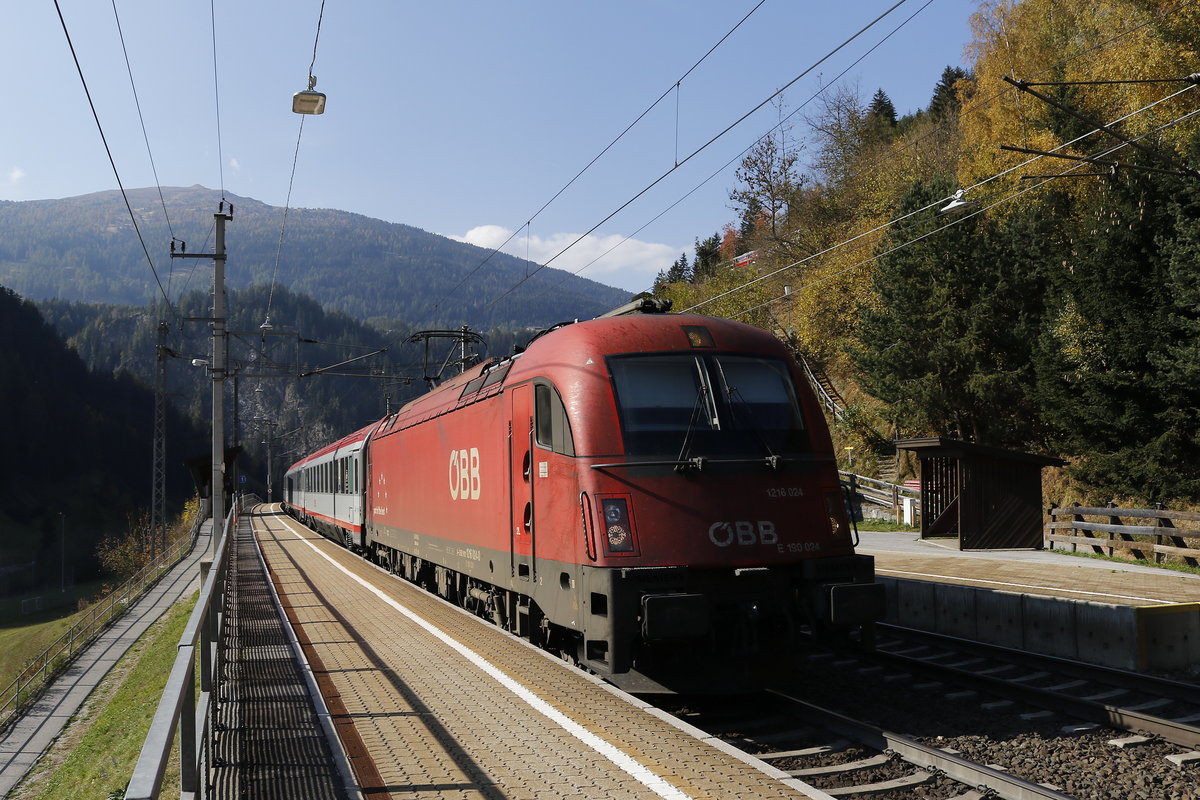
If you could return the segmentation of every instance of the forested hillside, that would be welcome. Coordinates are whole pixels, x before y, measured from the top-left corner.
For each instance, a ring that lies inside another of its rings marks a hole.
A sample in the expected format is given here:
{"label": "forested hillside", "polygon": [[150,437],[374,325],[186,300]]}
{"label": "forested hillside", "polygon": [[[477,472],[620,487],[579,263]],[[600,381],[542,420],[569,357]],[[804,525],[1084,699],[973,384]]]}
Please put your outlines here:
{"label": "forested hillside", "polygon": [[[80,578],[95,569],[93,554],[102,534],[121,532],[128,519],[150,505],[154,395],[125,371],[100,376],[89,372],[80,357],[65,345],[33,304],[0,287],[0,411],[8,455],[0,460],[0,566],[17,568],[4,574],[6,589],[45,580],[57,586],[60,579],[60,537],[65,540],[65,565]],[[184,500],[195,492],[183,461],[206,450],[205,429],[191,427],[177,414],[168,414],[168,491],[171,513],[177,513]],[[20,565],[37,561],[43,572],[20,569]]]}
{"label": "forested hillside", "polygon": [[[696,252],[660,275],[655,292],[685,307],[735,317],[790,334],[799,353],[831,375],[850,406],[838,432],[844,447],[855,446],[858,468],[872,469],[864,452],[885,456],[892,438],[941,435],[1067,457],[1073,484],[1052,500],[1200,502],[1200,174],[1200,88],[1188,76],[1200,66],[1200,7],[1163,0],[1023,0],[982,3],[974,19],[968,69],[948,67],[923,110],[900,116],[881,86],[868,97],[857,91],[832,88],[811,108],[759,142],[742,163],[731,199],[740,217],[720,233],[698,232]],[[753,251],[753,265],[731,270],[730,258]],[[1004,79],[1042,84],[1022,90]]]}
{"label": "forested hillside", "polygon": [[[348,433],[428,389],[423,379],[424,348],[404,340],[416,329],[396,319],[383,330],[364,324],[339,311],[328,311],[312,298],[283,289],[260,286],[227,293],[230,371],[227,402],[227,440],[244,448],[240,462],[254,490],[264,490],[268,449],[274,459],[275,476],[297,456]],[[192,359],[209,360],[211,352],[211,327],[203,320],[211,315],[211,297],[204,291],[185,293],[174,315],[147,307],[79,303],[55,300],[38,304],[43,314],[92,371],[136,376],[145,386],[153,386],[159,321],[167,322],[167,390],[172,404],[204,429],[211,418],[211,376],[204,366],[193,366]],[[483,333],[484,345],[471,348],[478,359],[512,352],[514,344],[525,344],[533,330],[494,329]],[[457,346],[443,340],[431,349],[435,371],[459,355]],[[262,328],[269,306],[272,323],[268,331]],[[447,374],[455,374],[457,365],[450,365]]]}
{"label": "forested hillside", "polygon": [[[361,321],[376,317],[404,320],[421,327],[470,325],[478,330],[496,326],[547,325],[567,318],[595,316],[627,301],[629,293],[551,268],[539,272],[499,302],[492,303],[537,266],[529,262],[462,243],[408,226],[335,210],[295,209],[285,210],[229,194],[235,217],[227,226],[227,283],[232,289],[273,283],[312,297]],[[21,202],[0,201],[0,283],[33,300],[55,299],[141,306],[159,293],[120,192],[112,191],[65,199]],[[222,197],[219,191],[198,187],[163,189],[162,201],[156,188],[128,191],[142,235],[172,303],[185,291],[211,284],[210,261],[170,259],[168,249],[172,235],[185,242],[190,253],[213,252],[213,216]]]}

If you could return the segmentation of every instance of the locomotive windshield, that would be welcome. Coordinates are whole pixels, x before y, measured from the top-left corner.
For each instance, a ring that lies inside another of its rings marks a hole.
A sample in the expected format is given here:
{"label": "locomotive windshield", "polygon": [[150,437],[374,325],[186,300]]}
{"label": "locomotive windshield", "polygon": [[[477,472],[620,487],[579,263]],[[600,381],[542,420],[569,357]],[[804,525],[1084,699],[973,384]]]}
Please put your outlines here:
{"label": "locomotive windshield", "polygon": [[617,356],[608,358],[627,455],[672,458],[783,455],[808,450],[807,436],[787,364],[779,359],[739,355],[691,353]]}

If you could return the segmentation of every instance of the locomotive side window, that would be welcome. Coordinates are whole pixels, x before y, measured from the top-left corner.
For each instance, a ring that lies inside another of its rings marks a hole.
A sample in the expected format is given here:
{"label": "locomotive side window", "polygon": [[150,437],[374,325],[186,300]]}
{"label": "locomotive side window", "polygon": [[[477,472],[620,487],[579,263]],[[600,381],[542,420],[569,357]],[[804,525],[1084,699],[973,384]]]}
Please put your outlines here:
{"label": "locomotive side window", "polygon": [[787,364],[777,359],[727,354],[687,354],[612,356],[608,360],[627,455],[669,458],[758,456],[807,450],[807,437]]}
{"label": "locomotive side window", "polygon": [[459,398],[461,399],[465,398],[475,393],[482,385],[488,376],[484,374],[473,379],[466,384]]}
{"label": "locomotive side window", "polygon": [[558,393],[552,386],[545,384],[535,384],[535,437],[538,445],[557,453],[571,456],[575,455],[573,439],[564,405]]}
{"label": "locomotive side window", "polygon": [[512,365],[511,361],[500,366],[489,372],[481,388],[481,391],[497,384],[503,381]]}

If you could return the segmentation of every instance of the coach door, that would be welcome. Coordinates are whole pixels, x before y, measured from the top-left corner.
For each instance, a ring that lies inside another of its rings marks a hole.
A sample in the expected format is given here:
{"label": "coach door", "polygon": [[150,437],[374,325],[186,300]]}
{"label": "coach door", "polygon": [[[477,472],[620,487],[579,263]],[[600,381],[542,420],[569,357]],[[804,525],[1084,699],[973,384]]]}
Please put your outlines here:
{"label": "coach door", "polygon": [[536,580],[535,550],[536,530],[534,516],[533,448],[533,396],[531,384],[515,387],[511,394],[512,411],[509,424],[510,482],[511,509],[509,529],[513,576],[522,580]]}

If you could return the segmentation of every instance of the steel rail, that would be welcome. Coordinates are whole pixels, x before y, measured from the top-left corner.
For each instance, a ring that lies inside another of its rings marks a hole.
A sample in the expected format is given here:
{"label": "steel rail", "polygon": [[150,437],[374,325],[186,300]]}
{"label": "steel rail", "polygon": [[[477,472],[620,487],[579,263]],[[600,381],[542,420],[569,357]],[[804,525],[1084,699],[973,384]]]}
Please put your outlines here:
{"label": "steel rail", "polygon": [[[959,682],[981,684],[991,693],[1122,730],[1137,731],[1158,736],[1172,743],[1188,747],[1200,747],[1200,728],[1195,725],[1124,708],[1116,705],[1076,697],[1045,689],[1024,685],[1002,677],[980,674],[965,668],[938,664],[914,655],[905,655],[877,649],[872,656],[909,667],[915,665]],[[941,639],[960,651],[986,655],[1022,666],[1051,670],[1078,678],[1111,684],[1129,690],[1169,697],[1184,702],[1195,702],[1197,688],[1184,683],[1134,674],[1050,656],[1043,656],[922,631],[915,631],[912,638]],[[908,636],[911,629],[899,628]]]}
{"label": "steel rail", "polygon": [[1068,796],[1047,787],[1017,777],[1002,771],[972,762],[941,749],[922,744],[911,738],[864,723],[798,699],[778,690],[767,690],[771,694],[777,696],[803,709],[805,719],[815,722],[841,736],[878,750],[894,752],[907,762],[922,769],[939,770],[954,780],[976,787],[986,796],[989,790],[1004,800],[1074,800]]}

